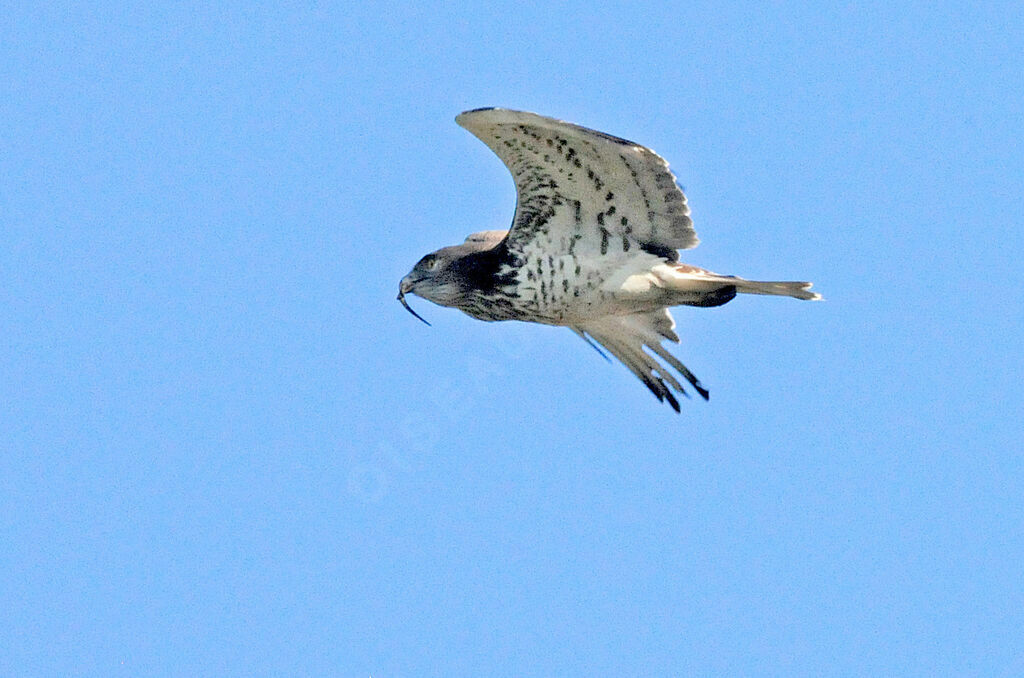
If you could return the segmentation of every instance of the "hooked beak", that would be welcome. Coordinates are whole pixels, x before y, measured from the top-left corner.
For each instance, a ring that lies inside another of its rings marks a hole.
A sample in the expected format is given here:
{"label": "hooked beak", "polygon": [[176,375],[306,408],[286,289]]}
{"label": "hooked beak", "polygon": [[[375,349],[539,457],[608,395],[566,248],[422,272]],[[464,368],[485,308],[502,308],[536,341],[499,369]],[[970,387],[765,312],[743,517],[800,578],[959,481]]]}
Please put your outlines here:
{"label": "hooked beak", "polygon": [[430,326],[430,323],[417,314],[408,304],[404,296],[413,289],[415,285],[408,276],[400,281],[400,288],[397,299],[405,308],[409,312],[418,319]]}

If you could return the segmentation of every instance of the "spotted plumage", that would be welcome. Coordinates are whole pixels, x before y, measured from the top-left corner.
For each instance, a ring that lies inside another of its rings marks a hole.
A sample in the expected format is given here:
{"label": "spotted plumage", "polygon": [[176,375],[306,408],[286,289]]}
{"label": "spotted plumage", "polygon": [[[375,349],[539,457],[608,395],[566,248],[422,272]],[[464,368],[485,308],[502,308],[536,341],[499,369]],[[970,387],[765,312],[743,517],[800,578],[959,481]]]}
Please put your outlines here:
{"label": "spotted plumage", "polygon": [[806,282],[760,282],[722,275],[680,263],[678,250],[694,248],[698,243],[687,202],[666,162],[652,150],[620,138],[536,114],[500,109],[479,109],[460,114],[455,120],[489,146],[509,168],[517,188],[516,212],[509,231],[486,231],[470,235],[462,245],[443,248],[422,258],[400,284],[399,300],[412,293],[486,321],[519,320],[567,327],[596,347],[600,346],[623,362],[657,397],[680,411],[674,392],[686,395],[677,373],[707,400],[708,392],[685,366],[661,346],[664,339],[679,342],[668,307],[679,305],[705,307],[722,305],[740,293],[789,296],[801,299],[819,299]]}

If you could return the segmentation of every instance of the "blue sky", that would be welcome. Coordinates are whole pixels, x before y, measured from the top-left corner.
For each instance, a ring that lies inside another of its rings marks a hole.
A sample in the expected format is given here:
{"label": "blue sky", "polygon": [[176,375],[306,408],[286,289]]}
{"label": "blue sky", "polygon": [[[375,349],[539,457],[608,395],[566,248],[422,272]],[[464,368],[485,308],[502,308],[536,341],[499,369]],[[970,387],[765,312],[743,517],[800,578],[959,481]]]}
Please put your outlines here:
{"label": "blue sky", "polygon": [[[1024,673],[1024,515],[1021,257],[1024,13],[1018,3],[788,3],[388,5],[319,2],[258,9],[250,3],[9,7],[0,20],[0,669],[4,675],[650,676],[655,675],[1015,675]],[[685,401],[681,415],[656,402],[620,364],[608,365],[567,330],[514,323],[489,324],[413,299],[434,327],[420,325],[394,301],[398,281],[422,254],[510,220],[515,190],[500,161],[452,120],[459,111],[487,105],[533,110],[642,142],[666,156],[687,191],[702,244],[685,261],[742,277],[814,280],[824,304],[746,296],[718,309],[676,309],[681,358],[711,390],[711,402]]]}

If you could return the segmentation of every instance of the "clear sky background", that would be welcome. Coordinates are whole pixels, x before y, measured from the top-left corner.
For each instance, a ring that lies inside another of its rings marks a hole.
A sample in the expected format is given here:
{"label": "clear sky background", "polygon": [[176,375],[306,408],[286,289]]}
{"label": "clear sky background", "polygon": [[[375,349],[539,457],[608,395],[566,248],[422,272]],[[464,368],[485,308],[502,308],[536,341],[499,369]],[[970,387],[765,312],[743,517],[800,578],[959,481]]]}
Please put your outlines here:
{"label": "clear sky background", "polygon": [[[17,676],[329,675],[333,676],[1024,675],[1024,503],[1022,370],[1024,211],[1024,11],[1019,3],[430,3],[194,3],[120,5],[10,3],[0,20],[0,675]],[[426,252],[511,221],[515,189],[500,161],[452,120],[460,110],[485,106],[515,107],[569,120],[649,145],[669,160],[689,196],[701,244],[685,261],[742,277],[813,280],[825,303],[745,296],[719,309],[676,309],[682,345],[673,350],[711,390],[711,401],[687,400],[679,416],[655,400],[620,364],[608,364],[567,330],[515,323],[487,324],[413,298],[429,329],[394,302],[399,279]]]}

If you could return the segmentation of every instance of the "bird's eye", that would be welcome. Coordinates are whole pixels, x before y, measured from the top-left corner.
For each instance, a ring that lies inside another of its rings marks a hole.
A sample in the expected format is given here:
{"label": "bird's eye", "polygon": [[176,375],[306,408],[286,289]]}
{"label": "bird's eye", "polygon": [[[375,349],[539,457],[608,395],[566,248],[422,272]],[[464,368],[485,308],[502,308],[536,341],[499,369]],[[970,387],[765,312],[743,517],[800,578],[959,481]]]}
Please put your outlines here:
{"label": "bird's eye", "polygon": [[437,261],[436,257],[432,256],[426,256],[421,262],[421,266],[426,270],[430,271],[435,269],[437,265]]}

